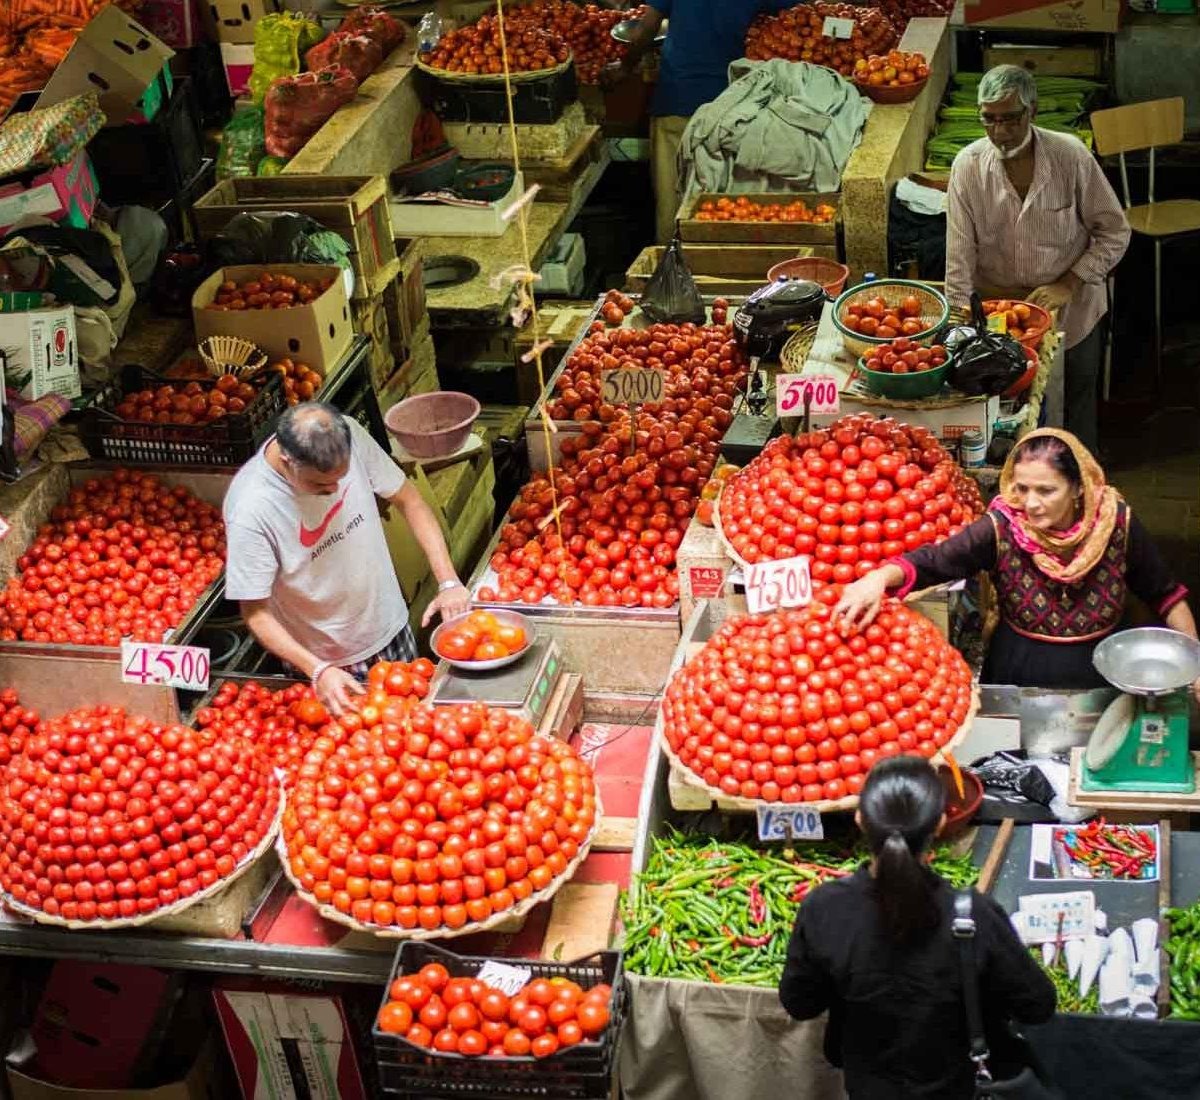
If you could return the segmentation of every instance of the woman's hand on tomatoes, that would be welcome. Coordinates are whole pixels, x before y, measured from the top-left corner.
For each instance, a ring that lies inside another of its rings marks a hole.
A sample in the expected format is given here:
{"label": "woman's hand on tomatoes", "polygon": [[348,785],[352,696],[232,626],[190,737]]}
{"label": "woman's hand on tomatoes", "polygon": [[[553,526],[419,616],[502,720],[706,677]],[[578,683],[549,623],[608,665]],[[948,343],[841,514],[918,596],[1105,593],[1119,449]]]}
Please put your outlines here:
{"label": "woman's hand on tomatoes", "polygon": [[868,573],[858,580],[846,586],[834,610],[835,617],[850,627],[865,628],[874,620],[878,613],[887,589],[889,579],[888,574],[889,566]]}

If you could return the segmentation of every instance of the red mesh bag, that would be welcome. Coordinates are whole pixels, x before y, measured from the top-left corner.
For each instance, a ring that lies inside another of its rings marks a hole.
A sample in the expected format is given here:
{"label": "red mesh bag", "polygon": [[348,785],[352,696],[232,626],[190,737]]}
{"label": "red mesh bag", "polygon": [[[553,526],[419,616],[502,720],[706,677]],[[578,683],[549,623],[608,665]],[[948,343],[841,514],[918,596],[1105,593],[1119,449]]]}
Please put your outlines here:
{"label": "red mesh bag", "polygon": [[338,29],[349,33],[366,35],[378,41],[385,57],[406,38],[406,26],[382,9],[371,7],[364,7],[348,13],[343,19]]}
{"label": "red mesh bag", "polygon": [[314,72],[333,66],[341,65],[351,72],[358,83],[362,83],[382,63],[383,51],[378,41],[363,34],[337,30],[310,49],[305,56],[306,67]]}
{"label": "red mesh bag", "polygon": [[271,156],[293,157],[336,110],[355,96],[358,83],[353,73],[343,66],[331,66],[315,72],[308,72],[275,80],[267,91],[264,103],[265,115],[264,124],[266,149]]}

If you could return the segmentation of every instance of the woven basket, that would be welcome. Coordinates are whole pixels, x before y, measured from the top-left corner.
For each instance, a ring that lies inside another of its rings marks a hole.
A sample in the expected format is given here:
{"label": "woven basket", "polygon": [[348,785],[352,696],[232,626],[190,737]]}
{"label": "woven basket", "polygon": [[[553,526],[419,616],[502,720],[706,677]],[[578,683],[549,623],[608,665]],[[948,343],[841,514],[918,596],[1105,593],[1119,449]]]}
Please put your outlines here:
{"label": "woven basket", "polygon": [[255,373],[267,365],[268,356],[254,344],[240,337],[225,335],[214,335],[204,339],[198,346],[200,357],[212,375],[232,374],[242,377]]}
{"label": "woven basket", "polygon": [[833,323],[842,336],[845,348],[855,358],[866,357],[872,348],[890,343],[891,338],[872,337],[853,332],[842,323],[841,316],[849,304],[863,302],[875,297],[881,298],[890,306],[897,306],[909,295],[917,296],[921,303],[921,312],[918,318],[922,325],[922,330],[910,338],[918,341],[927,338],[949,319],[949,309],[944,295],[923,283],[908,280],[886,279],[862,284],[849,289],[838,298],[833,307]]}
{"label": "woven basket", "polygon": [[781,373],[799,374],[803,372],[817,335],[818,327],[815,323],[803,327],[794,333],[786,342],[780,353]]}
{"label": "woven basket", "polygon": [[[436,68],[418,59],[414,62],[418,69],[442,81],[466,85],[503,85],[505,81],[505,74],[471,74]],[[508,79],[511,84],[532,83],[557,76],[567,71],[573,65],[573,57],[569,56],[567,60],[550,68],[532,71],[510,72]]]}

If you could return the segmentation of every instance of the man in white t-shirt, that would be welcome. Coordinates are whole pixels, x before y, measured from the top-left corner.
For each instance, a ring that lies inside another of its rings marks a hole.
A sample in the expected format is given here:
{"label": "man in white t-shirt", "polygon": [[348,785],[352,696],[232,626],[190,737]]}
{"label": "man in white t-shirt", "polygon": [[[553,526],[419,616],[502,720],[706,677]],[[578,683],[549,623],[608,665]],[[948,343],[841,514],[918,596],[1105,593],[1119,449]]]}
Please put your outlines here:
{"label": "man in white t-shirt", "polygon": [[276,433],[236,475],[223,504],[227,536],[226,596],[240,602],[244,620],[262,646],[310,678],[318,696],[335,715],[351,707],[369,665],[378,660],[413,660],[417,654],[407,609],[390,557],[375,497],[398,507],[427,557],[440,589],[424,615],[423,626],[438,612],[449,618],[470,609],[469,593],[458,578],[436,517],[400,468],[360,425],[325,403],[311,402],[292,407],[280,417]]}

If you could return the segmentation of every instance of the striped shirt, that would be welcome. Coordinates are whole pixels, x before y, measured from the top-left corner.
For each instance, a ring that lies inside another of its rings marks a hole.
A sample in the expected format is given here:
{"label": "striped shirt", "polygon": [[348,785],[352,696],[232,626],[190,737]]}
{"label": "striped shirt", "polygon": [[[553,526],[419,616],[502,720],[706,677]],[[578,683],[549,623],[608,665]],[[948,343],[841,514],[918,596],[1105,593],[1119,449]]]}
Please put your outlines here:
{"label": "striped shirt", "polygon": [[962,149],[953,162],[948,188],[946,292],[952,306],[965,306],[973,288],[986,295],[1024,296],[1033,289],[1053,282],[1072,270],[1083,283],[1059,318],[1069,349],[1084,340],[1106,311],[1105,279],[1125,253],[1131,233],[1119,200],[1089,150],[1074,136],[1034,127],[1034,171],[1031,185],[1023,202],[1008,178],[999,155],[986,137]]}

